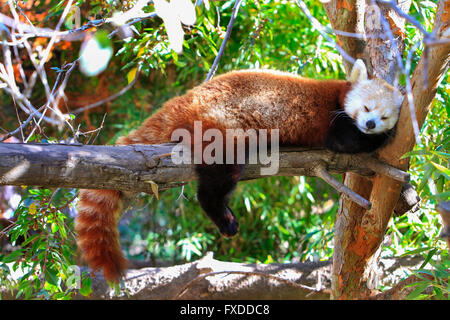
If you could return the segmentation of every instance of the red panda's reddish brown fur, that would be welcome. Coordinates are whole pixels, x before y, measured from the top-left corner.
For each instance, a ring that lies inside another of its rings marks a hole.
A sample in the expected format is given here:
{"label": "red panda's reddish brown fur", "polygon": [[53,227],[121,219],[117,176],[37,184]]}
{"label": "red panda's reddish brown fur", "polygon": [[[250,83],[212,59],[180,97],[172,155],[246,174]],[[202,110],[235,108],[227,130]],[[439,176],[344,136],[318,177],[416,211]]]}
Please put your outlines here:
{"label": "red panda's reddish brown fur", "polygon": [[120,218],[122,206],[120,192],[111,190],[81,190],[79,196],[78,213],[75,226],[78,238],[78,246],[82,251],[83,257],[94,270],[103,268],[105,278],[109,280],[116,281],[122,275],[127,265],[126,259],[124,258],[120,248],[118,230],[118,222]]}
{"label": "red panda's reddish brown fur", "polygon": [[349,82],[341,80],[317,80],[299,77],[286,73],[271,71],[254,71],[249,70],[231,72],[220,76],[189,91],[183,96],[174,98],[166,102],[163,107],[145,121],[139,128],[128,135],[118,139],[117,144],[144,144],[161,143],[170,141],[173,130],[180,128],[187,129],[192,132],[194,121],[202,121],[202,131],[212,128],[223,130],[231,128],[252,129],[280,129],[280,143],[310,146],[323,146],[331,118],[338,105],[342,105],[346,93],[350,90],[351,86]]}
{"label": "red panda's reddish brown fur", "polygon": [[[183,128],[193,132],[193,121],[198,120],[202,121],[202,130],[213,128],[224,130],[228,128],[257,129],[280,129],[280,143],[307,146],[323,146],[334,110],[341,104],[351,86],[349,82],[340,80],[327,80],[321,81],[294,76],[286,73],[265,71],[237,71],[220,76],[189,91],[183,96],[174,98],[165,103],[162,108],[144,122],[139,128],[128,135],[118,139],[117,144],[157,144],[171,141],[171,134],[175,129]],[[106,280],[116,281],[124,272],[126,261],[120,249],[117,226],[121,213],[121,195],[119,191],[103,190],[81,190],[76,221],[76,230],[78,234],[78,243],[84,258],[93,269],[103,269]]]}

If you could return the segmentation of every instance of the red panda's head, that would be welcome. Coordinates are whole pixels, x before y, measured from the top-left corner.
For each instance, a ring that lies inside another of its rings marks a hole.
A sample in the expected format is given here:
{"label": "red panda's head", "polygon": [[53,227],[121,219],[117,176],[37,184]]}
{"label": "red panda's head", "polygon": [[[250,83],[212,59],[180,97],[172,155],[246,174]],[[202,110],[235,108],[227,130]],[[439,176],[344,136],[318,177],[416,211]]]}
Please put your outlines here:
{"label": "red panda's head", "polygon": [[368,79],[366,67],[363,61],[358,58],[354,65],[350,75],[349,80],[352,84],[350,91],[347,94],[344,101],[344,110],[354,121],[359,130],[367,134],[377,134],[388,131],[394,127],[398,120],[401,105],[403,97],[399,90],[384,81],[380,79]]}

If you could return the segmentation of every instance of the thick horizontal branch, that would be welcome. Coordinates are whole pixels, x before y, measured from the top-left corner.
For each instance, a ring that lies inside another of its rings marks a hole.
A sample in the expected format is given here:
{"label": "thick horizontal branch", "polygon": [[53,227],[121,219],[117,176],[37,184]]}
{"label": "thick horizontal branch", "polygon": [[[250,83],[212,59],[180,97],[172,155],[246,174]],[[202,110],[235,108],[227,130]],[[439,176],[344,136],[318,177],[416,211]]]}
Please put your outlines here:
{"label": "thick horizontal branch", "polygon": [[[113,146],[96,146],[49,144],[20,144],[0,143],[0,185],[27,185],[31,186],[106,189],[152,193],[151,184],[156,183],[161,190],[175,187],[196,179],[193,165],[187,164],[174,164],[170,156],[174,144]],[[368,160],[370,155],[364,154],[359,155],[337,154],[326,150],[293,148],[281,148],[278,157],[271,157],[279,163],[279,169],[275,176],[318,176],[316,167],[320,166],[321,177],[325,170],[330,173],[338,173],[353,172],[367,176],[380,171],[389,175],[392,170],[387,170],[381,162],[376,166],[367,167],[367,164],[379,161],[375,159]],[[248,164],[242,178],[245,180],[266,177],[260,173],[260,168],[267,167],[260,164]],[[393,178],[400,179],[404,182],[408,181],[409,175],[403,172],[394,170]]]}

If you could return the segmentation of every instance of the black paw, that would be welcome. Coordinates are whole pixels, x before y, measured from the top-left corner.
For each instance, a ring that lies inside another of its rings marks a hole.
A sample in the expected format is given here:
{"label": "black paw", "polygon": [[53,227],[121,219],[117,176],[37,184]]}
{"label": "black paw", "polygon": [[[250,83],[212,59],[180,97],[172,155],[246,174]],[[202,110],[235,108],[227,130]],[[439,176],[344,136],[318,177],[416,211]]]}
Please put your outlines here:
{"label": "black paw", "polygon": [[239,224],[233,212],[227,206],[226,208],[226,212],[223,216],[219,223],[217,225],[221,234],[226,237],[232,237],[237,234],[239,228]]}

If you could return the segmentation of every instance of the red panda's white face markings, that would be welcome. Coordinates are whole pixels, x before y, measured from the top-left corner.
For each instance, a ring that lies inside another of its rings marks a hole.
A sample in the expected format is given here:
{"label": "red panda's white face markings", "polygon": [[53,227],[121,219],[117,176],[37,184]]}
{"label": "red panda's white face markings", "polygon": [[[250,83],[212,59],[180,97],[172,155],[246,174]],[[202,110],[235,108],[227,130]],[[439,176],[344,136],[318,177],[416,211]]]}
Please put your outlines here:
{"label": "red panda's white face markings", "polygon": [[388,131],[394,127],[398,119],[401,103],[403,98],[400,92],[395,88],[384,81],[379,79],[367,80],[367,72],[364,65],[360,59],[354,66],[349,80],[352,82],[352,88],[348,93],[344,102],[344,108],[346,113],[355,121],[355,125],[364,133],[369,134],[377,134]]}

